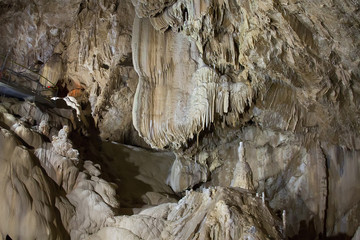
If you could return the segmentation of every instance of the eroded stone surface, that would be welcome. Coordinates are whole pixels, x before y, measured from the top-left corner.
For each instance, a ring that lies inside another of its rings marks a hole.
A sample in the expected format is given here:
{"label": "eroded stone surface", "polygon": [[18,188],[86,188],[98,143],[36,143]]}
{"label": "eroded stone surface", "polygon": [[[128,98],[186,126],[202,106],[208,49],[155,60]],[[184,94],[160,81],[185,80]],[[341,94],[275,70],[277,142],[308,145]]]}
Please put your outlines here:
{"label": "eroded stone surface", "polygon": [[[130,209],[130,213],[136,212],[131,207],[151,206],[163,203],[174,202],[173,193],[170,187],[166,185],[166,180],[172,164],[172,155],[168,153],[160,153],[150,152],[139,148],[127,147],[114,143],[104,143],[100,153],[95,148],[91,152],[101,157],[97,161],[102,160],[102,165],[113,169],[104,175],[101,165],[81,158],[79,150],[75,149],[76,143],[69,139],[70,134],[74,134],[78,124],[74,125],[66,117],[71,115],[72,119],[76,119],[77,112],[70,108],[51,110],[41,110],[37,104],[4,98],[0,105],[0,122],[1,130],[0,141],[1,163],[4,165],[2,169],[3,191],[10,194],[3,194],[2,209],[4,218],[0,225],[0,232],[4,239],[6,234],[15,239],[19,238],[36,239],[40,238],[53,239],[86,239],[92,234],[97,232],[116,216],[121,209],[120,203],[126,203],[122,208]],[[44,128],[49,129],[54,133],[51,141],[44,133]],[[114,179],[119,185],[105,180],[109,175],[121,179]],[[22,110],[29,113],[26,118],[21,118],[13,112],[21,114]],[[67,122],[70,126],[64,125],[61,129],[57,128],[62,121]],[[115,160],[121,163],[108,166]],[[58,120],[54,122],[40,119],[54,119]],[[135,186],[139,190],[130,192]],[[40,121],[39,126],[33,125]],[[118,192],[118,186],[123,188]],[[128,169],[132,165],[133,170]],[[32,110],[28,111],[30,105]]]}
{"label": "eroded stone surface", "polygon": [[[107,226],[94,235],[91,239],[106,239],[112,234],[113,239],[124,237],[130,239],[234,239],[265,239],[270,238],[279,239],[282,237],[280,233],[281,223],[275,220],[265,205],[262,205],[261,200],[253,197],[247,193],[234,189],[219,188],[215,189],[205,189],[200,192],[187,192],[185,197],[181,199],[178,203],[164,204],[141,211],[138,215],[128,216],[116,217],[114,222],[109,222]],[[260,223],[255,219],[263,219]]]}
{"label": "eroded stone surface", "polygon": [[[244,180],[253,178],[254,189],[259,193],[264,191],[272,207],[280,211],[286,208],[289,236],[297,235],[300,225],[314,226],[316,234],[336,235],[341,234],[353,235],[358,225],[356,221],[348,226],[340,215],[349,217],[358,212],[359,195],[349,194],[348,202],[339,203],[332,193],[338,193],[343,181],[347,181],[347,188],[358,193],[357,183],[347,179],[359,174],[359,163],[357,155],[359,148],[358,96],[359,92],[359,62],[355,52],[349,52],[360,44],[358,26],[358,13],[359,3],[351,1],[317,2],[305,1],[298,3],[286,1],[183,1],[179,0],[156,15],[150,14],[134,21],[133,52],[135,68],[140,77],[133,110],[134,126],[148,143],[157,148],[171,147],[195,162],[207,154],[196,174],[188,174],[194,182],[188,181],[188,188],[203,181],[198,175],[206,174],[210,168],[212,184],[225,186],[241,184]],[[245,163],[237,162],[236,145],[241,141],[245,142]],[[172,45],[177,45],[179,49],[185,46],[187,51],[182,55],[174,54]],[[344,160],[352,170],[339,177],[345,170]],[[171,62],[180,63],[174,65],[171,72],[168,68]],[[349,150],[340,154],[333,153],[344,148]],[[134,4],[138,12],[143,9],[141,5]],[[338,204],[343,205],[337,210],[332,207]],[[335,159],[342,164],[330,164]],[[180,64],[184,59],[188,59],[186,64]],[[348,22],[354,28],[345,27]],[[179,84],[185,85],[178,89]]]}
{"label": "eroded stone surface", "polygon": [[37,159],[26,147],[22,146],[13,134],[6,129],[0,128],[0,160],[1,168],[0,173],[1,183],[0,188],[3,193],[0,200],[2,204],[0,209],[2,218],[0,226],[0,233],[3,239],[8,235],[15,239],[38,239],[42,238],[47,239],[65,239],[68,235],[61,220],[59,211],[55,206],[56,199],[60,197],[61,193],[56,186],[43,171]]}
{"label": "eroded stone surface", "polygon": [[[64,197],[40,189],[41,194],[50,194],[55,203],[43,208],[60,212],[61,222],[57,220],[56,226],[63,225],[67,235],[75,239],[84,238],[92,233],[101,238],[120,236],[124,239],[137,239],[149,234],[154,238],[191,236],[205,238],[226,237],[229,226],[220,221],[225,231],[219,231],[204,220],[201,231],[185,230],[184,224],[189,218],[193,224],[202,221],[204,214],[213,220],[223,217],[230,202],[213,209],[206,208],[192,212],[191,208],[205,193],[193,192],[176,205],[172,190],[180,196],[189,188],[221,186],[228,190],[230,186],[247,188],[253,194],[263,192],[271,208],[280,214],[286,209],[286,235],[307,238],[323,236],[353,236],[359,227],[359,155],[360,146],[359,129],[359,2],[350,0],[340,1],[296,1],[280,0],[252,1],[173,0],[169,1],[136,0],[128,1],[105,0],[101,1],[43,1],[31,2],[2,0],[0,15],[0,38],[4,44],[3,56],[10,47],[15,60],[53,79],[63,92],[77,99],[79,114],[59,106],[45,111],[30,103],[5,99],[0,106],[0,126],[30,149],[34,148],[35,157],[45,171],[41,189],[45,189],[49,177],[66,193]],[[120,149],[111,143],[91,144],[93,159],[83,158],[84,150],[60,131],[66,124],[69,128],[69,134],[92,136],[95,126],[100,138],[145,146],[138,134],[151,146],[158,149],[169,148],[175,152],[176,160],[137,149],[141,154],[134,156],[127,147]],[[123,211],[132,214],[142,211],[132,216],[116,216],[119,202],[123,204]],[[184,210],[177,221],[170,217],[176,206]],[[112,155],[124,154],[122,161],[115,161]],[[47,222],[39,227],[39,234],[49,226]],[[31,216],[35,219],[41,218],[43,213]],[[49,234],[54,237],[57,230],[51,229]],[[253,219],[264,218],[258,212]],[[24,169],[35,168],[25,164]],[[147,211],[140,208],[145,204]]]}

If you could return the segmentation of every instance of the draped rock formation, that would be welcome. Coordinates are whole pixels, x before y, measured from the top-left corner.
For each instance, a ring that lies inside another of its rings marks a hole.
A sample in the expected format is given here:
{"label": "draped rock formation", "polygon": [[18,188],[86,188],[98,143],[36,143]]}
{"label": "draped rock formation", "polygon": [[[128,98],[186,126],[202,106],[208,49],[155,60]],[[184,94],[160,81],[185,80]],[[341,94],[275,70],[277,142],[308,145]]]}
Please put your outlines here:
{"label": "draped rock formation", "polygon": [[[152,147],[176,149],[177,158],[200,162],[203,175],[187,171],[190,178],[187,182],[189,187],[211,179],[212,184],[225,186],[234,185],[244,170],[253,177],[252,183],[258,193],[265,192],[273,208],[279,211],[286,209],[289,236],[296,234],[302,226],[314,226],[316,234],[334,235],[345,232],[355,233],[358,222],[349,225],[346,220],[360,214],[359,203],[360,195],[349,193],[358,191],[357,183],[351,182],[359,173],[359,75],[359,3],[352,1],[293,2],[289,1],[240,1],[228,0],[220,1],[182,0],[155,5],[148,1],[137,1],[134,5],[139,18],[135,18],[132,41],[134,66],[139,76],[139,81],[133,107],[133,123],[140,134]],[[335,196],[340,191],[348,191],[350,202],[339,203]],[[245,157],[238,158],[237,147],[244,140]],[[175,186],[174,190],[179,191],[187,188]],[[228,175],[233,172],[233,181]]]}
{"label": "draped rock formation", "polygon": [[0,174],[2,190],[0,232],[2,238],[97,239],[121,238],[126,239],[195,239],[284,238],[313,239],[325,237],[358,238],[360,222],[360,135],[360,25],[360,3],[354,0],[268,0],[260,1],[238,0],[117,0],[49,1],[0,0],[0,36],[3,46],[0,50],[1,60],[8,53],[14,71],[24,71],[23,66],[50,79],[52,84],[41,78],[40,83],[47,87],[55,84],[59,94],[54,108],[6,97],[0,96]]}

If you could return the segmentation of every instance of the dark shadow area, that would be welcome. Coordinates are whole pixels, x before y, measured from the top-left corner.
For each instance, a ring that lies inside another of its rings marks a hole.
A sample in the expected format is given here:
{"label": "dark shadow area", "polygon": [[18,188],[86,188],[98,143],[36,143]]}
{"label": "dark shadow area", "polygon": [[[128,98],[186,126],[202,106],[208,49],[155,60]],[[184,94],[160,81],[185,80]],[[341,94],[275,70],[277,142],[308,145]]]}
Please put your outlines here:
{"label": "dark shadow area", "polygon": [[314,220],[312,219],[308,223],[304,220],[303,219],[300,223],[299,233],[295,236],[288,239],[294,240],[313,239],[318,239],[314,224]]}
{"label": "dark shadow area", "polygon": [[67,87],[67,83],[63,80],[59,80],[56,85],[56,86],[58,89],[58,91],[57,96],[60,97],[66,97],[68,95],[69,91]]}
{"label": "dark shadow area", "polygon": [[[195,133],[193,138],[191,138],[187,139],[187,142],[181,146],[182,151],[186,152],[193,151],[194,147],[196,149],[201,145],[207,145],[202,142],[209,139],[205,139],[206,136],[210,136],[210,134],[213,134],[215,130],[215,128],[214,124],[209,124],[211,125],[201,130],[197,133]],[[165,147],[168,148],[168,147],[169,146]]]}
{"label": "dark shadow area", "polygon": [[312,231],[311,227],[310,229],[303,228],[305,229],[300,230],[299,234],[289,239],[294,240],[315,240],[349,240],[353,239],[349,236],[345,234],[339,234],[334,236],[326,237],[325,237],[321,235],[318,236],[307,232]]}
{"label": "dark shadow area", "polygon": [[73,143],[73,147],[79,151],[81,160],[90,160],[95,164],[99,164],[101,167],[101,173],[100,177],[109,182],[115,183],[118,187],[117,192],[117,197],[120,203],[120,209],[115,210],[120,214],[124,214],[128,215],[133,214],[132,209],[141,207],[146,204],[141,200],[141,196],[152,190],[151,186],[135,178],[140,174],[139,168],[127,160],[129,157],[129,152],[124,150],[122,145],[110,142],[103,142],[99,136],[99,131],[95,126],[93,118],[87,117],[91,127],[85,130],[89,133],[85,137],[82,133],[82,131],[72,132],[69,138]]}
{"label": "dark shadow area", "polygon": [[[67,105],[66,101],[60,98],[56,100],[56,102],[55,100],[56,108],[61,109],[73,109],[73,108]],[[44,113],[46,111],[45,109]]]}
{"label": "dark shadow area", "polygon": [[141,181],[136,178],[140,173],[139,168],[133,163],[128,160],[130,155],[121,145],[117,145],[110,142],[103,142],[101,152],[102,150],[103,158],[106,158],[106,160],[102,162],[102,166],[104,166],[105,170],[111,177],[112,182],[115,182],[119,187],[117,192],[119,196],[122,209],[123,208],[141,207],[145,204],[141,197],[147,192],[153,191],[151,186]]}
{"label": "dark shadow area", "polygon": [[353,239],[349,236],[345,234],[338,234],[338,235],[325,238],[321,238],[324,239],[339,240],[349,240]]}
{"label": "dark shadow area", "polygon": [[123,66],[133,67],[132,56],[131,52],[130,54],[129,54],[126,56],[121,58],[118,65]]}

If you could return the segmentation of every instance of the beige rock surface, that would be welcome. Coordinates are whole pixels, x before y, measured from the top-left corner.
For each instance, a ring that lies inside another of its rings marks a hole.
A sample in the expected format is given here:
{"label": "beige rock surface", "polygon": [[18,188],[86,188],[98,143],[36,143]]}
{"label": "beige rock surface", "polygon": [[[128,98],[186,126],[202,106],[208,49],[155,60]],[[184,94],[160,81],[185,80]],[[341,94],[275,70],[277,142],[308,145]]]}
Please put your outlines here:
{"label": "beige rock surface", "polygon": [[[280,1],[179,1],[163,9],[164,5],[159,6],[160,12],[155,15],[145,11],[142,4],[133,4],[141,19],[135,19],[134,25],[133,50],[134,66],[140,77],[133,108],[134,125],[144,139],[155,148],[172,148],[196,162],[204,153],[207,157],[195,175],[189,171],[188,188],[203,180],[193,176],[204,174],[211,168],[211,182],[205,185],[239,185],[247,179],[245,172],[253,176],[255,190],[260,194],[264,191],[273,208],[280,211],[285,208],[288,215],[288,236],[296,235],[301,228],[314,228],[314,235],[353,235],[358,227],[357,216],[349,224],[344,220],[360,214],[358,207],[359,200],[357,178],[360,164],[358,156],[359,144],[359,62],[357,49],[360,43],[358,2],[350,1],[304,1],[300,2]],[[245,157],[247,164],[238,162],[237,145],[241,140],[245,142]],[[346,189],[346,202],[340,202],[335,196]],[[175,53],[187,45],[183,54]],[[171,62],[177,63],[170,70]]]}
{"label": "beige rock surface", "polygon": [[[4,240],[7,235],[14,239],[64,239],[69,236],[61,220],[59,209],[56,208],[55,203],[60,197],[62,193],[58,188],[44,172],[35,156],[25,147],[20,142],[12,133],[1,127],[0,134],[0,176],[1,180],[0,189],[3,194],[1,194],[1,206],[0,210],[1,214],[0,235]],[[70,205],[70,202],[65,203]]]}
{"label": "beige rock surface", "polygon": [[[0,51],[4,57],[10,49],[10,59],[41,74],[52,82],[50,83],[41,78],[40,83],[46,86],[56,84],[62,97],[69,95],[77,98],[83,108],[91,108],[85,113],[94,117],[95,124],[99,127],[102,139],[112,140],[146,146],[132,127],[131,110],[138,77],[133,69],[131,45],[131,31],[135,11],[130,1],[107,0],[103,1],[59,1],[55,0],[31,2],[23,1],[11,1],[1,0],[1,14],[0,39],[4,44]],[[11,65],[19,71],[25,70],[16,65]],[[66,13],[61,9],[67,9]]]}
{"label": "beige rock surface", "polygon": [[172,166],[170,174],[168,179],[168,183],[175,192],[182,192],[193,187],[197,184],[202,182],[206,182],[208,179],[208,172],[207,168],[203,165],[192,160],[193,159],[185,158],[178,155]]}
{"label": "beige rock surface", "polygon": [[80,7],[78,15],[72,26],[64,36],[58,50],[61,56],[65,70],[63,74],[62,85],[69,90],[69,95],[76,97],[83,106],[90,105],[92,118],[94,118],[95,124],[100,130],[100,137],[104,140],[108,140],[142,145],[143,141],[140,139],[132,126],[131,110],[138,77],[133,69],[131,43],[131,32],[133,19],[135,13],[130,1],[105,0],[101,2],[95,1],[83,2]]}
{"label": "beige rock surface", "polygon": [[39,70],[40,65],[48,61],[53,54],[53,50],[60,41],[60,39],[71,25],[77,16],[80,0],[74,1],[67,0],[63,1],[52,0],[52,1],[43,0],[34,2],[21,0],[11,1],[13,0],[1,0],[1,17],[2,23],[0,27],[1,36],[0,37],[2,43],[1,54],[6,55],[7,50],[11,49],[13,53],[13,57],[15,61],[27,66],[31,67],[35,70]]}
{"label": "beige rock surface", "polygon": [[[51,110],[42,110],[35,104],[11,99],[3,98],[4,102],[0,102],[1,149],[1,163],[4,164],[1,175],[4,180],[2,187],[5,192],[11,192],[4,195],[1,201],[4,218],[0,222],[0,234],[5,238],[6,234],[14,239],[87,239],[89,235],[97,232],[120,211],[133,213],[137,209],[127,210],[136,207],[146,205],[150,206],[174,201],[172,189],[165,184],[173,161],[173,155],[169,153],[160,153],[152,152],[138,148],[108,142],[104,142],[100,150],[92,150],[96,155],[100,154],[103,166],[113,169],[104,174],[101,165],[81,158],[80,150],[75,149],[76,143],[69,139],[70,134],[75,134],[77,126],[71,125],[72,121],[66,119],[70,126],[64,125],[61,129],[57,128],[61,118],[57,113],[64,113],[62,117],[72,115],[72,119],[76,119],[77,112],[70,108]],[[55,132],[50,141],[44,133],[41,127],[32,125],[43,119],[55,119],[59,122],[53,122],[43,120],[39,123]],[[27,118],[21,118],[13,112],[27,112],[30,105],[32,110]],[[120,185],[104,180],[110,176],[115,176],[114,180]],[[120,209],[120,203],[124,203],[123,210]],[[135,186],[138,191],[131,191]],[[13,163],[16,168],[12,170]]]}
{"label": "beige rock surface", "polygon": [[[2,179],[7,179],[2,182],[3,191],[8,192],[1,201],[3,214],[0,226],[3,239],[7,235],[14,239],[66,239],[70,237],[74,239],[80,239],[85,237],[89,234],[98,231],[107,218],[114,216],[114,209],[118,208],[119,204],[115,196],[116,194],[115,186],[99,177],[100,173],[93,170],[98,166],[90,161],[86,161],[82,164],[77,150],[73,148],[72,142],[67,138],[71,128],[65,125],[53,138],[52,142],[47,141],[45,136],[32,129],[31,123],[20,119],[9,113],[15,109],[27,107],[31,103],[14,101],[14,105],[3,106],[1,121],[1,149]],[[43,112],[33,103],[32,108],[40,119],[59,117],[53,112]],[[68,110],[71,114],[76,115],[72,110]]]}
{"label": "beige rock surface", "polygon": [[[77,98],[79,115],[59,101],[55,109],[44,109],[31,103],[1,98],[0,111],[0,126],[7,135],[17,139],[16,148],[27,146],[20,159],[12,159],[7,148],[4,165],[28,159],[26,152],[31,152],[32,164],[17,163],[25,169],[44,169],[35,175],[43,176],[38,196],[48,196],[49,201],[30,218],[45,219],[39,226],[38,234],[46,233],[51,239],[62,225],[65,238],[105,238],[120,236],[124,239],[159,238],[233,238],[246,233],[233,231],[226,219],[230,219],[247,229],[255,228],[247,238],[266,238],[264,234],[280,237],[278,232],[258,227],[264,217],[273,218],[266,214],[245,194],[245,205],[226,194],[239,194],[230,186],[246,188],[253,194],[264,194],[270,208],[279,215],[286,209],[286,236],[306,239],[328,237],[357,237],[360,212],[359,178],[360,170],[359,82],[360,6],[358,1],[348,0],[291,1],[287,0],[244,1],[236,0],[166,0],[38,1],[34,2],[0,0],[0,39],[4,46],[0,51],[3,55],[12,48],[11,58],[56,81],[61,94]],[[113,143],[111,141],[143,146],[174,151],[175,155],[156,153]],[[219,185],[224,196],[209,200],[200,188],[212,188]],[[23,190],[14,203],[19,204],[30,195]],[[236,212],[246,207],[256,214],[251,216]],[[173,203],[192,187],[197,190],[188,194],[177,204]],[[20,236],[23,231],[13,228],[10,236]],[[29,177],[23,189],[29,189],[33,179]],[[30,236],[39,237],[33,229],[28,228]],[[13,220],[20,224],[22,220],[15,214]],[[3,238],[11,232],[0,230]],[[11,171],[1,173],[7,179]],[[48,186],[55,186],[56,191],[49,190]],[[198,229],[191,228],[201,221]],[[34,198],[35,205],[42,201]]]}
{"label": "beige rock surface", "polygon": [[[90,239],[107,239],[110,235],[113,240],[124,237],[126,239],[272,239],[280,239],[281,235],[279,233],[281,226],[280,222],[275,220],[265,205],[262,205],[261,199],[257,199],[245,192],[234,189],[224,188],[209,189],[204,189],[200,192],[187,192],[185,197],[181,199],[178,203],[164,204],[144,210],[137,215],[116,217],[114,222],[108,223],[107,226],[91,237]],[[260,223],[257,219],[262,219]]]}
{"label": "beige rock surface", "polygon": [[[359,45],[359,32],[354,21],[353,29],[343,26],[349,17],[357,18],[356,11],[358,4],[350,1],[338,2],[330,5],[325,1],[317,7],[310,0],[300,4],[284,1],[239,2],[235,1],[183,1],[179,0],[156,17],[149,19],[154,29],[151,30],[149,20],[135,20],[134,25],[133,52],[135,68],[140,77],[136,100],[133,111],[135,126],[142,136],[155,147],[163,147],[172,142],[184,143],[205,127],[222,119],[228,125],[239,126],[245,107],[250,107],[255,104],[258,110],[255,120],[262,126],[275,129],[306,132],[314,126],[320,138],[353,148],[358,148],[358,135],[345,126],[358,129],[357,101],[359,78],[358,58],[356,54],[347,50]],[[345,36],[347,40],[340,45],[336,44]],[[162,34],[155,30],[167,29],[172,28]],[[166,109],[159,102],[166,102]],[[176,84],[183,84],[180,89]],[[190,95],[185,100],[183,95]],[[175,54],[180,50],[183,54]],[[169,76],[164,73],[171,71]],[[340,9],[348,10],[342,13]],[[350,106],[345,109],[340,106]]]}

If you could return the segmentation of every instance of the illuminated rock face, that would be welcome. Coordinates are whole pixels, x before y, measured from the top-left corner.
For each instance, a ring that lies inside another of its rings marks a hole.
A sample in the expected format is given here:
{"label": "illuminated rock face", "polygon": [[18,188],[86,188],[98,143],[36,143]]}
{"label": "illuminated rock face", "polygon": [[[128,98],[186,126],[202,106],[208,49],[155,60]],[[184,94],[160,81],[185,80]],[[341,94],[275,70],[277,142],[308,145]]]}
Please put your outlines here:
{"label": "illuminated rock face", "polygon": [[60,194],[56,192],[56,187],[45,174],[31,152],[19,143],[15,136],[5,129],[1,129],[0,136],[0,149],[1,155],[0,159],[1,167],[0,178],[2,179],[0,188],[3,193],[0,200],[2,204],[1,211],[2,217],[0,227],[0,233],[3,240],[8,235],[15,239],[25,238],[32,239],[38,239],[42,238],[51,239],[64,239],[67,234],[62,223],[59,212],[55,206],[56,202],[60,200]]}
{"label": "illuminated rock face", "polygon": [[[205,189],[199,192],[189,191],[178,203],[164,204],[151,208],[143,210],[138,215],[116,217],[112,222],[95,234],[89,239],[107,239],[111,237],[114,239],[122,238],[127,239],[144,239],[148,238],[157,239],[270,239],[281,239],[282,235],[279,232],[280,223],[275,220],[265,205],[261,204],[261,199],[253,197],[248,193],[232,189],[219,188],[215,189]],[[261,222],[253,221],[256,219],[262,219]]]}
{"label": "illuminated rock face", "polygon": [[[8,192],[1,201],[2,203],[3,218],[0,225],[2,238],[8,235],[14,239],[24,238],[31,239],[66,239],[70,237],[74,239],[79,239],[99,230],[106,219],[114,215],[113,208],[117,208],[119,204],[115,197],[116,193],[114,185],[107,182],[100,177],[99,166],[90,161],[83,161],[79,159],[79,153],[68,138],[68,134],[77,127],[67,117],[75,115],[71,109],[59,109],[55,112],[51,111],[43,111],[33,104],[28,102],[21,102],[5,98],[1,106],[2,110],[0,114],[1,130],[1,162],[3,166],[1,176],[2,180],[1,190]],[[19,114],[18,109],[30,109],[27,113],[28,119],[15,117],[15,113]],[[53,134],[51,143],[43,132],[44,122],[47,122],[47,128]],[[62,129],[58,129],[59,123],[66,124]],[[35,123],[37,122],[42,124],[32,126],[30,119]]]}
{"label": "illuminated rock face", "polygon": [[[5,170],[14,163],[42,178],[36,198],[25,194],[32,186],[34,177],[25,178],[18,170],[14,170],[24,191],[6,181],[2,187],[18,193],[9,209],[14,209],[33,198],[36,214],[25,206],[23,212],[28,212],[29,219],[22,219],[14,212],[12,221],[20,226],[30,219],[39,226],[38,232],[31,229],[26,234],[35,238],[51,237],[81,239],[93,234],[95,239],[118,235],[130,239],[143,238],[151,232],[153,238],[173,238],[228,239],[245,237],[245,232],[259,238],[268,234],[276,238],[281,233],[260,229],[252,223],[268,217],[279,228],[279,222],[263,212],[240,217],[232,207],[240,204],[239,199],[232,199],[229,194],[240,196],[239,187],[253,194],[263,195],[274,212],[286,214],[286,235],[307,239],[317,236],[353,236],[359,227],[360,199],[358,179],[360,175],[359,101],[360,97],[359,56],[360,43],[359,12],[360,7],[358,1],[311,1],[268,0],[262,1],[232,0],[168,0],[40,1],[32,2],[0,0],[0,39],[4,44],[3,55],[12,47],[12,58],[53,80],[63,92],[77,99],[79,114],[60,107],[47,111],[29,104],[3,98],[0,107],[0,119],[3,136],[15,143],[9,147],[4,140],[0,148],[3,153]],[[175,156],[119,146],[110,142],[88,145],[94,135],[106,140],[173,151]],[[0,223],[1,234],[18,238],[24,232]],[[227,219],[247,223],[242,233],[232,231]],[[243,197],[251,212],[256,208],[251,197]],[[176,194],[183,197],[184,191],[193,188],[197,191],[189,193],[178,204]],[[195,225],[201,222],[201,227],[187,231],[187,220]],[[207,190],[219,185],[221,190],[212,190],[216,199],[210,199]],[[9,170],[1,173],[4,179],[12,178]],[[78,133],[84,140],[71,142]],[[85,157],[82,144],[92,153]],[[119,216],[122,212],[137,213],[132,216]],[[9,152],[15,152],[21,157],[15,160]],[[144,204],[148,210],[135,209]],[[46,219],[40,225],[37,219]]]}
{"label": "illuminated rock face", "polygon": [[[10,50],[10,58],[16,62],[29,67],[33,70],[38,71],[52,82],[58,85],[61,91],[77,98],[82,106],[87,107],[100,131],[100,137],[105,140],[113,140],[140,145],[144,143],[138,136],[132,125],[131,111],[138,78],[133,68],[131,53],[131,32],[135,12],[130,1],[121,2],[114,0],[100,2],[96,1],[41,1],[36,2],[16,1],[1,1],[1,19],[3,24],[0,26],[1,40],[4,44],[0,54],[5,55]],[[49,85],[49,83],[41,79],[42,84]]]}
{"label": "illuminated rock face", "polygon": [[[77,127],[64,117],[76,113],[70,109],[61,109],[61,114],[54,118],[54,112],[41,111],[35,104],[4,98],[4,103],[0,103],[0,144],[1,181],[0,190],[5,193],[1,197],[3,219],[0,224],[0,233],[2,237],[37,239],[105,239],[112,238],[142,239],[150,236],[156,239],[182,239],[192,237],[207,239],[209,235],[217,239],[259,238],[270,237],[277,239],[281,237],[282,226],[279,221],[253,193],[238,189],[220,188],[209,187],[198,192],[190,191],[178,202],[174,197],[172,190],[166,185],[167,177],[174,159],[172,154],[151,152],[138,148],[111,143],[102,143],[99,153],[88,145],[86,151],[97,154],[104,169],[93,161],[81,159],[79,151],[74,148],[76,144],[69,139],[69,134],[74,133]],[[31,107],[33,111],[26,120],[13,115],[19,109],[25,109]],[[122,216],[118,214],[136,203],[145,208],[131,209],[132,216]],[[55,121],[47,121],[46,130],[53,133],[51,143],[44,133],[46,119],[51,119]],[[55,125],[62,120],[68,124],[59,129]],[[114,176],[115,183],[108,182],[103,178]],[[32,126],[29,119],[42,124]],[[267,219],[260,223],[255,219]],[[186,173],[180,176],[188,177]],[[124,204],[123,209],[120,204]]]}
{"label": "illuminated rock face", "polygon": [[[360,86],[358,49],[360,42],[360,31],[357,27],[359,4],[353,1],[327,1],[294,3],[290,1],[211,1],[180,1],[158,4],[158,11],[154,11],[155,5],[150,1],[136,1],[134,5],[139,18],[135,17],[132,42],[134,67],[139,76],[139,81],[133,107],[133,124],[140,134],[151,147],[175,149],[178,158],[194,164],[182,164],[183,170],[179,169],[179,159],[175,163],[171,183],[174,190],[179,191],[210,179],[213,185],[252,187],[259,193],[265,192],[275,210],[287,209],[288,236],[296,235],[302,225],[315,227],[315,234],[337,235],[343,233],[350,236],[355,233],[359,222],[348,224],[346,220],[360,214],[359,203],[360,199],[357,184],[351,181],[360,175],[358,154],[360,149],[359,122],[359,102]],[[244,142],[245,155],[239,159],[237,152],[239,142]],[[343,201],[335,196],[340,192],[350,197]],[[181,176],[185,171],[189,177],[179,181],[173,176]],[[198,169],[195,173],[186,169]]]}
{"label": "illuminated rock face", "polygon": [[[156,14],[142,15],[142,19],[135,18],[132,42],[134,66],[140,78],[133,110],[134,125],[143,137],[154,147],[162,148],[169,145],[178,147],[196,134],[213,124],[223,121],[228,126],[242,126],[244,111],[260,125],[267,128],[305,133],[311,129],[315,129],[320,139],[352,148],[359,148],[359,137],[348,126],[358,130],[358,105],[359,73],[357,51],[353,51],[354,47],[359,45],[359,29],[344,26],[349,19],[356,16],[358,5],[351,1],[331,4],[325,1],[316,4],[311,1],[305,1],[300,4],[295,4],[288,1],[263,1],[259,2],[239,1],[178,1]],[[151,4],[142,2],[135,5],[138,12],[143,12],[144,5]]]}

